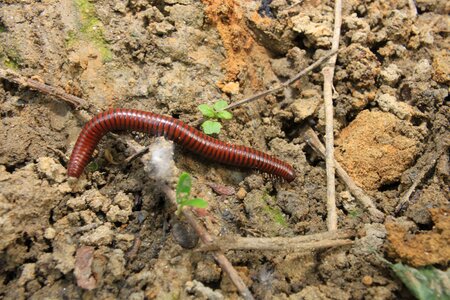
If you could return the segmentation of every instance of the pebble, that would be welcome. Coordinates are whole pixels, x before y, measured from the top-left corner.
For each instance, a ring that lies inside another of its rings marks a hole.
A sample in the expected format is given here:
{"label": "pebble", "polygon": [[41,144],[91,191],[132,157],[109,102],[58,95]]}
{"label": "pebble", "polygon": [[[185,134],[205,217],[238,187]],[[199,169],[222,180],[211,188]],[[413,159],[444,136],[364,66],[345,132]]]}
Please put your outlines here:
{"label": "pebble", "polygon": [[247,193],[244,188],[241,187],[237,192],[236,195],[237,199],[242,200],[244,199]]}

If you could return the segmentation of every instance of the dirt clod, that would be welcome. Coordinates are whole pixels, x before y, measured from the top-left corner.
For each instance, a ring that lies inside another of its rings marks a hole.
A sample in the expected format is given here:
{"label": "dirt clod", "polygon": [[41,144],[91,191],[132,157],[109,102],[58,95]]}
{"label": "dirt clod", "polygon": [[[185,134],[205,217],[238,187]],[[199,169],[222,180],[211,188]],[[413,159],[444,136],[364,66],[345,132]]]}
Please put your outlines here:
{"label": "dirt clod", "polygon": [[[401,175],[412,163],[417,152],[417,140],[413,139],[402,133],[402,130],[414,132],[414,128],[410,125],[403,123],[393,115],[388,113],[378,112],[362,111],[358,116],[348,127],[344,129],[336,141],[338,147],[336,155],[337,159],[343,164],[351,176],[355,179],[357,183],[366,188],[373,190],[389,184],[397,183]],[[363,153],[359,149],[364,149]]]}
{"label": "dirt clod", "polygon": [[390,245],[391,255],[406,261],[413,266],[423,266],[435,264],[439,264],[446,265],[450,259],[450,250],[448,246],[450,242],[450,210],[447,208],[435,208],[430,210],[434,226],[433,230],[426,232],[422,232],[412,233],[407,231],[409,230],[397,222],[389,222],[385,225],[388,232],[388,238]]}

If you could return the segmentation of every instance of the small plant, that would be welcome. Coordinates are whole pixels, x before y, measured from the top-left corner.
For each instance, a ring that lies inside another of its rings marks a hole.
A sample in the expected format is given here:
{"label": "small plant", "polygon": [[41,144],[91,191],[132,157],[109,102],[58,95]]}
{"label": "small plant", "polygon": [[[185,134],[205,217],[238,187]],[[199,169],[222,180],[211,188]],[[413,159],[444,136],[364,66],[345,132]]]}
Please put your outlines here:
{"label": "small plant", "polygon": [[176,201],[178,205],[177,214],[180,214],[184,206],[189,206],[199,208],[205,208],[209,205],[204,199],[198,198],[190,198],[191,189],[192,185],[192,181],[190,175],[184,171],[180,176],[177,184],[176,191]]}
{"label": "small plant", "polygon": [[91,173],[92,173],[98,170],[99,168],[99,164],[95,161],[93,161],[89,163],[86,168],[90,174]]}
{"label": "small plant", "polygon": [[201,126],[204,133],[209,134],[215,134],[219,133],[222,126],[218,120],[222,119],[223,120],[227,120],[232,119],[232,114],[224,109],[228,106],[226,100],[219,100],[212,105],[204,104],[199,105],[198,108],[207,120],[203,122]]}

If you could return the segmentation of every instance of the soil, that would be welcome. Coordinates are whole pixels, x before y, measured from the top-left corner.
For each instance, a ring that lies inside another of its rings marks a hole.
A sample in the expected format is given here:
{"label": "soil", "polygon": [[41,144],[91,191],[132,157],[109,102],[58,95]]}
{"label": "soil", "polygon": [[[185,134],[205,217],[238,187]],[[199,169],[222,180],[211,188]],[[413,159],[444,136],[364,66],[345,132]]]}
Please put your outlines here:
{"label": "soil", "polygon": [[[205,161],[181,148],[142,134],[108,134],[101,142],[91,164],[80,180],[68,179],[65,166],[78,134],[90,113],[113,107],[134,108],[177,117],[190,124],[201,118],[197,105],[224,99],[231,103],[281,83],[324,55],[330,49],[334,16],[333,1],[300,1],[178,0],[149,1],[137,0],[106,0],[16,1],[7,0],[0,3],[0,66],[82,97],[90,103],[92,111],[77,110],[58,99],[5,80],[0,80],[0,235],[0,297],[4,299],[78,298],[115,299],[238,299],[237,291],[208,253],[193,251],[198,239],[182,221],[177,220],[161,189],[161,181],[173,183],[182,170],[193,175],[193,194],[208,201],[209,209],[198,212],[211,234],[270,237],[303,235],[326,231],[326,178],[324,162],[306,143],[301,132],[309,125],[323,138],[325,125],[322,96],[323,76],[318,70],[302,78],[289,89],[234,109],[232,120],[225,123],[218,138],[268,152],[292,164],[298,177],[291,183],[273,180],[261,174]],[[338,228],[358,231],[353,245],[311,252],[230,251],[226,254],[257,299],[411,299],[411,295],[380,257],[416,266],[431,265],[446,269],[449,261],[449,130],[450,41],[448,34],[450,3],[443,0],[417,0],[418,17],[411,16],[408,1],[351,1],[344,1],[340,48],[334,78],[336,157],[359,186],[374,199],[376,207],[388,216],[385,223],[374,223],[361,205],[349,194],[340,178],[337,182]],[[151,152],[166,148],[166,172],[156,172],[149,154],[126,165],[123,160],[144,146],[157,143]],[[397,209],[400,199],[415,185],[407,202]]]}

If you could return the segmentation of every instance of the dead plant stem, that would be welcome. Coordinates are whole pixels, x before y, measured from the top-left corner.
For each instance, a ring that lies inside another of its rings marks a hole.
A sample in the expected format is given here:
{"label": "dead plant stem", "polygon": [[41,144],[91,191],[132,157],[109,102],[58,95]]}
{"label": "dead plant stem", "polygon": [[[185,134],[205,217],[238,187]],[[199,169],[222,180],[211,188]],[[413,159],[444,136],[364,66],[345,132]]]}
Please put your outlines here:
{"label": "dead plant stem", "polygon": [[[337,174],[343,181],[352,195],[356,198],[369,213],[371,218],[374,222],[383,222],[385,217],[383,213],[377,209],[372,200],[361,188],[357,186],[353,180],[337,161],[334,162]],[[305,138],[307,143],[320,155],[324,158],[325,156],[325,147],[320,141],[317,135],[312,128],[308,128],[305,133]]]}
{"label": "dead plant stem", "polygon": [[[228,275],[230,279],[236,287],[243,298],[249,300],[254,299],[250,291],[236,270],[229,261],[224,254],[220,251],[214,251],[213,255],[216,261],[220,266],[224,272]],[[213,238],[209,234],[205,228],[199,223],[194,215],[189,208],[185,207],[182,211],[183,215],[186,220],[199,236],[203,243],[207,245],[213,242]],[[164,186],[163,191],[171,202],[176,204],[175,192],[169,186]]]}
{"label": "dead plant stem", "polygon": [[[326,137],[326,163],[327,185],[327,227],[329,231],[337,230],[337,218],[335,194],[335,177],[334,154],[334,136],[333,119],[334,121],[333,112],[333,84],[334,70],[337,57],[337,53],[329,58],[328,65],[324,67],[322,71],[324,78],[324,103],[325,109]],[[341,15],[342,7],[342,0],[335,0],[334,29],[332,43],[332,51],[337,51],[339,47],[339,42],[342,19]]]}
{"label": "dead plant stem", "polygon": [[282,237],[265,238],[251,237],[229,236],[218,239],[211,243],[200,248],[199,251],[208,251],[219,250],[223,251],[234,250],[260,250],[283,251],[312,251],[325,248],[347,245],[354,243],[349,238],[354,237],[355,233],[350,230],[343,230],[339,231],[331,231],[315,234],[290,238]]}
{"label": "dead plant stem", "polygon": [[89,106],[87,102],[83,99],[67,93],[61,88],[51,86],[40,82],[36,80],[30,79],[10,70],[0,69],[0,77],[9,81],[14,82],[22,86],[30,88],[52,96],[62,100],[68,103],[76,108],[81,108],[88,109]]}

